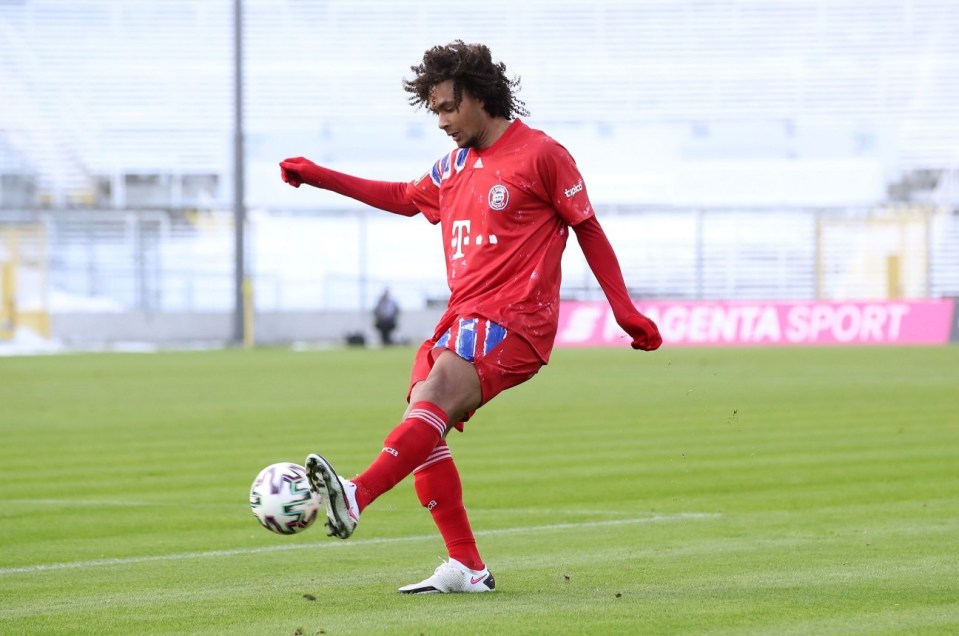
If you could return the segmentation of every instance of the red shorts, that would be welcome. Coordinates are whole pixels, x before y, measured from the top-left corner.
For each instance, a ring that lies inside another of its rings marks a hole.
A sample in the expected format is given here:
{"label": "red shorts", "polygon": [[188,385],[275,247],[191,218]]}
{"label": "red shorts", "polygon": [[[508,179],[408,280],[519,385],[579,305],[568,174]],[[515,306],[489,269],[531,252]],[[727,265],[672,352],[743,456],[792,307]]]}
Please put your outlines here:
{"label": "red shorts", "polygon": [[[544,364],[533,348],[524,338],[485,318],[475,316],[461,317],[453,316],[437,326],[434,337],[424,342],[417,352],[414,360],[409,390],[417,383],[426,379],[433,365],[439,350],[448,349],[475,366],[481,385],[481,404],[485,404],[501,392],[531,379]],[[468,420],[475,411],[470,411],[464,420]],[[462,430],[462,424],[456,424],[456,428]]]}

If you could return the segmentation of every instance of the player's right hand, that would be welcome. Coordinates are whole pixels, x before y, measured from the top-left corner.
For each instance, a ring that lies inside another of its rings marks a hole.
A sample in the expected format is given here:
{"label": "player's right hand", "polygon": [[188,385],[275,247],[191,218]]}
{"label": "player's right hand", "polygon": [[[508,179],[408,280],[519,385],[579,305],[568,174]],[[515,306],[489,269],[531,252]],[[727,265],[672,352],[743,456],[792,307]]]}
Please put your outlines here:
{"label": "player's right hand", "polygon": [[298,188],[301,184],[306,183],[312,185],[316,185],[317,178],[316,175],[319,171],[319,167],[313,162],[303,157],[295,157],[285,159],[280,162],[281,174],[283,181],[294,187]]}

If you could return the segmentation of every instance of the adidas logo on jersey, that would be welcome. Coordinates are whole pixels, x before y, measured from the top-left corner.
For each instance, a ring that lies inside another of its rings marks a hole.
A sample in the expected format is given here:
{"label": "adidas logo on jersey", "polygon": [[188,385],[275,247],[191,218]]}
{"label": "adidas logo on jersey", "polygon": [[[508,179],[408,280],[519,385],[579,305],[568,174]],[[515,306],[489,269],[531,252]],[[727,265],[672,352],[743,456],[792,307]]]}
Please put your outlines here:
{"label": "adidas logo on jersey", "polygon": [[476,162],[473,164],[473,168],[483,168],[483,165],[482,158],[478,158]]}

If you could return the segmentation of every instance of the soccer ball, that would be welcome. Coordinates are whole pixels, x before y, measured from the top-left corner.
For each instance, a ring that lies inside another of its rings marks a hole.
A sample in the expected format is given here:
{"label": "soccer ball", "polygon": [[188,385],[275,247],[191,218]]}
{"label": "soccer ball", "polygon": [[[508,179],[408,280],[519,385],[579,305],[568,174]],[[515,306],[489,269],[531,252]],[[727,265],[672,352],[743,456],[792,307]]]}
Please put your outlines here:
{"label": "soccer ball", "polygon": [[323,504],[319,495],[311,491],[305,468],[295,463],[281,462],[266,467],[257,475],[250,489],[250,506],[255,517],[264,528],[273,532],[286,535],[299,533],[309,527],[316,519]]}

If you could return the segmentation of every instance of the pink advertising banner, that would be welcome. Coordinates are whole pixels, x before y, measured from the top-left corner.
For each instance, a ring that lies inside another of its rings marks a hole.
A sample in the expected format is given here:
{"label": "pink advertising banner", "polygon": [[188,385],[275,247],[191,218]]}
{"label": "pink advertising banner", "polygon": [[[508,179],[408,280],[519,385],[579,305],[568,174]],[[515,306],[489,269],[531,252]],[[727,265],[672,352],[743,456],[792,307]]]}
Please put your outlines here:
{"label": "pink advertising banner", "polygon": [[[944,344],[950,340],[955,302],[951,300],[861,301],[839,302],[832,301],[760,302],[636,302],[637,308],[656,322],[664,338],[664,346],[760,346]],[[616,323],[609,306],[604,302],[569,302],[562,302],[557,346],[608,346],[628,344],[628,338]]]}

